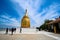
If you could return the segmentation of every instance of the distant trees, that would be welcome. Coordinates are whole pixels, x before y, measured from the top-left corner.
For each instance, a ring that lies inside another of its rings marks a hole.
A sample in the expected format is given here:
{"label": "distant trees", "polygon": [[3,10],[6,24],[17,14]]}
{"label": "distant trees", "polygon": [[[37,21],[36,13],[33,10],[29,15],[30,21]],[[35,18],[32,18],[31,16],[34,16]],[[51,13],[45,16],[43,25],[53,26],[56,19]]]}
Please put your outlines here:
{"label": "distant trees", "polygon": [[48,29],[48,25],[45,25],[48,23],[54,20],[50,20],[46,19],[44,23],[38,28],[41,30],[47,30]]}

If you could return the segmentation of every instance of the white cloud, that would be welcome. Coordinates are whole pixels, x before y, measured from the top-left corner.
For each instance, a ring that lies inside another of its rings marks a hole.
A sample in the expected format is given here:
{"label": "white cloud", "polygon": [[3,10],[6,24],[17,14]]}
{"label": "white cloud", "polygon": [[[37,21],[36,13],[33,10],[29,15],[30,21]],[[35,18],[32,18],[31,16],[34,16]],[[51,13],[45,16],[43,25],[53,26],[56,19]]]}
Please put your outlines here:
{"label": "white cloud", "polygon": [[[51,19],[49,18],[54,19],[52,17],[58,16],[58,13],[56,13],[58,9],[57,9],[60,5],[56,3],[51,4],[50,6],[44,9],[42,9],[44,10],[39,13],[38,13],[37,9],[38,10],[40,6],[44,3],[44,0],[33,0],[35,1],[31,0],[15,0],[12,2],[17,3],[25,10],[26,8],[28,10],[28,14],[32,22],[32,19],[35,23],[36,24],[30,26],[41,26],[39,25],[43,24],[44,20],[47,19]],[[45,15],[43,17],[42,15],[45,13]],[[19,13],[19,15],[20,15],[20,14]],[[31,24],[32,24],[32,23],[31,22]]]}
{"label": "white cloud", "polygon": [[[16,18],[10,18],[10,17],[5,15],[1,15],[0,18],[1,16],[0,21],[3,22],[1,25],[5,25],[15,27],[20,27],[20,25],[19,21],[16,20]],[[2,18],[3,18],[3,19],[2,20]]]}

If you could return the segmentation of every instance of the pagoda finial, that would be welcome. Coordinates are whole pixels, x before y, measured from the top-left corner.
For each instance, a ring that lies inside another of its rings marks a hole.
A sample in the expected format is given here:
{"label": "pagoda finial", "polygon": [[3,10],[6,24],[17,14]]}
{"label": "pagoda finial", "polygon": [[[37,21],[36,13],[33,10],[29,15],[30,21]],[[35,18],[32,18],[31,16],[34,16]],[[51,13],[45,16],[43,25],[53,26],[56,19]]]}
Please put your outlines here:
{"label": "pagoda finial", "polygon": [[27,8],[26,11],[27,13]]}
{"label": "pagoda finial", "polygon": [[27,8],[26,11],[25,15],[27,16],[28,15],[27,12]]}

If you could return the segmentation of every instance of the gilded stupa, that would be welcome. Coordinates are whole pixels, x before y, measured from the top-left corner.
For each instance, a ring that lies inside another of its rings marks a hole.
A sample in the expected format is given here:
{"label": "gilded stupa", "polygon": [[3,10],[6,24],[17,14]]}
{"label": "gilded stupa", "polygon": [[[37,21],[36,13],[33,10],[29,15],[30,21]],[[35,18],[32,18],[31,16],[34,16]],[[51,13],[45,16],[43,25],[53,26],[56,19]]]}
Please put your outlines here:
{"label": "gilded stupa", "polygon": [[30,20],[28,16],[27,9],[25,13],[25,14],[22,19],[21,22],[21,27],[24,28],[30,28]]}

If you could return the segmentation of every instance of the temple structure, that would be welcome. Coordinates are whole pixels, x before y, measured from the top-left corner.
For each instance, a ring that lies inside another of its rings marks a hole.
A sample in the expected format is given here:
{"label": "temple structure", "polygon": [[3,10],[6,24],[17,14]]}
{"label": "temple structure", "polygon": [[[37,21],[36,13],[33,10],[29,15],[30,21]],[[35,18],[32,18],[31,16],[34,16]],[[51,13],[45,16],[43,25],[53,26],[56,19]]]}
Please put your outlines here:
{"label": "temple structure", "polygon": [[60,15],[58,19],[57,17],[55,21],[54,19],[53,21],[48,23],[47,26],[48,24],[48,29],[49,31],[53,31],[55,33],[60,33]]}
{"label": "temple structure", "polygon": [[25,15],[23,17],[21,21],[21,28],[30,28],[30,20],[28,16],[27,9],[26,10]]}

